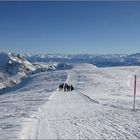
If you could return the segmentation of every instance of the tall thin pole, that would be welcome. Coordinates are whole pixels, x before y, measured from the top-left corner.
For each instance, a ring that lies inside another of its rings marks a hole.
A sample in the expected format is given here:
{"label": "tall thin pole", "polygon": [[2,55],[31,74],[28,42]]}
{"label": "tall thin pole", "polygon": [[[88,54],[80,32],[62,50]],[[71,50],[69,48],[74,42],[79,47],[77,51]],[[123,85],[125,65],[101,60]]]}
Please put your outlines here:
{"label": "tall thin pole", "polygon": [[134,97],[133,106],[133,110],[135,110],[135,104],[136,92],[136,76],[135,74],[134,85]]}

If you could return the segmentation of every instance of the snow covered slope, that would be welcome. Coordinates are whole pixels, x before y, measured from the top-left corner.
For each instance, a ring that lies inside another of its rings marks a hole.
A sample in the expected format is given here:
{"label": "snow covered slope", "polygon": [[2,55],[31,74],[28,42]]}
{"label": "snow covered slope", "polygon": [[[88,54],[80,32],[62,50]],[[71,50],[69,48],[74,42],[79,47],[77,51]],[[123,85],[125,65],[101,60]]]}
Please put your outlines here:
{"label": "snow covered slope", "polygon": [[[66,70],[47,71],[31,75],[19,86],[14,89],[10,92],[6,94],[2,94],[0,97],[0,133],[1,139],[73,139],[140,139],[140,90],[139,85],[137,89],[136,100],[136,110],[132,112],[133,98],[133,89],[134,75],[137,74],[137,84],[140,85],[140,67],[133,67],[135,66],[127,67],[103,68],[98,68],[90,64],[75,64],[72,69]],[[65,81],[70,84],[74,84],[75,90],[71,92],[58,91],[58,85]]]}
{"label": "snow covered slope", "polygon": [[32,124],[28,123],[31,125],[31,129],[29,131],[30,135],[34,129],[34,123],[35,125],[38,121],[38,115],[35,114],[38,112],[39,107],[40,107],[48,101],[50,97],[57,88],[59,84],[65,81],[67,77],[67,73],[66,72],[56,71],[45,71],[47,72],[36,73],[32,75],[29,75],[20,85],[15,88],[10,92],[0,95],[0,139],[17,139],[20,132],[24,126],[24,123],[32,122]]}
{"label": "snow covered slope", "polygon": [[[39,108],[38,112],[32,116],[39,118],[35,122],[34,119],[30,120],[26,123],[25,122],[22,130],[19,135],[19,138],[31,139],[139,139],[140,137],[140,90],[138,87],[136,110],[132,112],[133,94],[133,78],[134,74],[138,74],[138,83],[140,83],[140,78],[139,71],[140,67],[102,68],[97,68],[92,65],[88,64],[75,65],[75,67],[71,70],[67,70],[68,75],[68,79],[66,80],[69,84],[73,84],[76,90],[69,92],[65,92],[56,90],[53,94],[53,98],[48,102]],[[32,129],[32,132],[29,131]]]}

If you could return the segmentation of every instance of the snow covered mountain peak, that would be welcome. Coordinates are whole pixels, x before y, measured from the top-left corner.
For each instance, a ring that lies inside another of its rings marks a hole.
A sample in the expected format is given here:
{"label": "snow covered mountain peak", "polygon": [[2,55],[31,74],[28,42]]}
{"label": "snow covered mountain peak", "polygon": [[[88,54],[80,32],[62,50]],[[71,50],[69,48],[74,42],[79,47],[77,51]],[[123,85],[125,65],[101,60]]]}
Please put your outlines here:
{"label": "snow covered mountain peak", "polygon": [[[34,65],[27,61],[24,57],[25,56],[23,56],[19,54],[18,55],[11,53],[5,54],[7,53],[0,53],[0,69],[3,70],[1,69],[7,70],[4,72],[9,72],[9,74],[13,74],[11,73],[15,74],[17,72],[21,72],[22,71],[26,73],[30,71],[34,71],[36,69]],[[15,71],[16,69],[16,72]]]}
{"label": "snow covered mountain peak", "polygon": [[36,67],[24,58],[24,56],[18,54],[18,55],[11,53],[0,53],[0,89],[7,88],[5,87],[10,87],[18,83],[20,83],[20,81],[30,73],[36,70]]}

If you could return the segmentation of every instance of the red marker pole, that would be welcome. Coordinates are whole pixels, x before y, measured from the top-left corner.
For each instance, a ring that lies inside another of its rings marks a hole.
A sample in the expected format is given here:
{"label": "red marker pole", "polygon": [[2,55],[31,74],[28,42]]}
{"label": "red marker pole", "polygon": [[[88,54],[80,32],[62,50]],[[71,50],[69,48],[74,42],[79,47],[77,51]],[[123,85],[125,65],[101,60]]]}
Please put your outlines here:
{"label": "red marker pole", "polygon": [[136,76],[135,74],[134,85],[134,97],[133,106],[133,110],[135,110],[135,103],[136,91]]}

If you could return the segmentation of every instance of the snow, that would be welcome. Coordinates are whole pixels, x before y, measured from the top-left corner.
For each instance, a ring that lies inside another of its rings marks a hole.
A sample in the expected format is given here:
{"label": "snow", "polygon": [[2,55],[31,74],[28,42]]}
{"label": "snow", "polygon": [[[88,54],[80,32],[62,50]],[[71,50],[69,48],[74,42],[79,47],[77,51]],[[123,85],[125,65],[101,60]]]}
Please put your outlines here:
{"label": "snow", "polygon": [[[75,64],[73,68],[68,70],[61,70],[49,72],[43,72],[31,75],[27,78],[25,83],[21,86],[16,88],[12,91],[8,93],[4,94],[0,96],[1,101],[0,104],[0,120],[1,118],[0,127],[0,136],[2,136],[2,139],[14,138],[23,139],[140,139],[140,87],[137,88],[136,105],[136,110],[132,112],[133,98],[133,89],[134,75],[137,74],[137,84],[140,84],[140,67],[136,67],[132,66],[131,67],[99,68],[90,64]],[[74,86],[75,90],[71,92],[67,92],[59,91],[58,87],[60,83],[65,81]]]}
{"label": "snow", "polygon": [[21,82],[24,77],[28,77],[26,76],[31,72],[36,70],[36,67],[25,59],[24,57],[20,55],[16,55],[11,53],[7,54],[8,53],[0,53],[0,93],[3,93],[3,89],[6,89],[15,85]]}
{"label": "snow", "polygon": [[19,84],[27,77],[31,74],[33,74],[41,72],[51,70],[49,71],[57,69],[56,68],[52,63],[51,65],[45,64],[33,64],[26,60],[23,55],[18,54],[18,55],[11,53],[0,53],[0,93],[4,93],[6,89],[6,91],[7,91],[15,86],[17,86]]}
{"label": "snow", "polygon": [[73,55],[67,54],[43,54],[29,55],[25,55],[27,59],[31,62],[60,62],[73,63],[77,64],[78,63],[89,63],[94,64],[99,67],[120,66],[133,66],[140,65],[140,53],[135,53],[137,54],[108,54],[104,55],[100,54],[77,54]]}
{"label": "snow", "polygon": [[[10,92],[1,95],[0,98],[0,133],[1,139],[13,139],[18,138],[18,134],[21,130],[25,123],[29,122],[27,121],[34,122],[30,125],[32,128],[33,124],[35,124],[37,116],[32,115],[37,113],[35,112],[38,112],[38,108],[49,100],[49,98],[57,88],[58,84],[65,81],[67,76],[67,73],[63,72],[42,72],[44,73],[39,73],[32,75],[31,75],[19,86],[18,86]],[[30,130],[29,132],[31,132],[31,129]]]}

